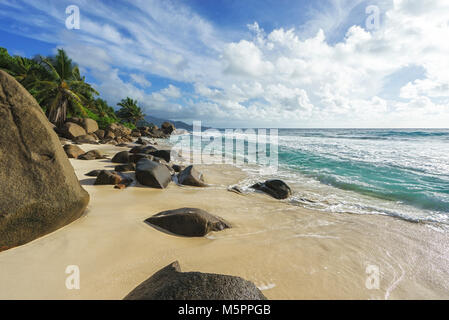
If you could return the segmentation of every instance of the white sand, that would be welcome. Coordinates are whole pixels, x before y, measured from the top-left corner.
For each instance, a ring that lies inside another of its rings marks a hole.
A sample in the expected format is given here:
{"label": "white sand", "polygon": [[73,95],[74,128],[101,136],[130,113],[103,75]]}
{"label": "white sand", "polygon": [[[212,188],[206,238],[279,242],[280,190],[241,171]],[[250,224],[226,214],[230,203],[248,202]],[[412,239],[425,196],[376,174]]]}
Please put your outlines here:
{"label": "white sand", "polygon": [[[254,282],[269,299],[310,299],[321,298],[360,299],[449,298],[449,250],[447,233],[436,231],[427,226],[381,216],[362,216],[316,212],[293,206],[261,194],[240,195],[226,191],[227,186],[236,183],[245,177],[244,173],[235,167],[219,165],[200,167],[208,182],[215,185],[207,188],[182,187],[172,183],[165,191],[135,185],[123,190],[117,190],[110,186],[93,186],[94,179],[83,175],[93,169],[112,169],[113,165],[107,160],[86,161],[71,160],[79,179],[92,198],[86,215],[73,223],[51,234],[20,247],[14,248],[0,253],[0,299],[121,299],[138,284],[169,263],[178,260],[184,271],[198,271],[237,275]],[[148,217],[161,211],[181,207],[199,207],[224,218],[232,224],[233,228],[201,238],[187,238],[172,236],[154,229],[143,222]],[[65,270],[68,265],[76,265],[80,267],[81,290],[68,290],[65,285],[66,277]],[[371,291],[365,287],[367,265],[377,265],[380,270],[380,289]],[[119,148],[108,145],[83,145],[83,150],[102,149],[111,155],[126,148]]]}

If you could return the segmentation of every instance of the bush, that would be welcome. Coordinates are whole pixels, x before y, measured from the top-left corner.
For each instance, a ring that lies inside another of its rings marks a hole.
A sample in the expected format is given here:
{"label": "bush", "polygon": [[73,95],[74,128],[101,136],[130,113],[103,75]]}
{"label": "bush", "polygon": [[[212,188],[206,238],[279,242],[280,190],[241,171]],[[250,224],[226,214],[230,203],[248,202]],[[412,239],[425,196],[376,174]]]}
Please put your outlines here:
{"label": "bush", "polygon": [[114,119],[109,117],[103,117],[98,120],[97,121],[98,124],[100,129],[105,130],[110,124],[118,122]]}

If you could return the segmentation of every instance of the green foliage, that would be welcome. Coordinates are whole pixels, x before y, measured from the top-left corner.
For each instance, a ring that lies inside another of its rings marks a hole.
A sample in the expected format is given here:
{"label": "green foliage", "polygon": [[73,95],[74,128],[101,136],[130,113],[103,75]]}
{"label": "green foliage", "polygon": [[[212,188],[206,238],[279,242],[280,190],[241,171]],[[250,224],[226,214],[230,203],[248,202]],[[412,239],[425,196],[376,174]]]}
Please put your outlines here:
{"label": "green foliage", "polygon": [[117,117],[123,122],[121,123],[127,123],[131,124],[135,127],[137,122],[140,120],[144,119],[144,115],[141,109],[137,104],[138,104],[137,100],[134,100],[128,97],[126,99],[122,99],[117,105],[121,107],[116,113]]}
{"label": "green foliage", "polygon": [[136,129],[136,125],[132,123],[122,122],[123,125],[128,128],[134,130],[132,129]]}
{"label": "green foliage", "polygon": [[122,100],[117,104],[120,108],[117,112],[104,100],[97,97],[99,93],[89,84],[85,81],[85,77],[81,75],[78,66],[69,58],[64,50],[59,49],[56,56],[48,57],[38,56],[32,59],[18,56],[10,56],[6,48],[0,48],[0,69],[12,75],[33,95],[44,111],[51,122],[59,126],[69,117],[91,118],[97,121],[101,129],[105,129],[112,123],[120,122],[128,128],[135,129],[138,122],[144,120],[144,115],[137,101],[128,97]]}
{"label": "green foliage", "polygon": [[118,122],[116,121],[118,120],[108,117],[101,117],[97,122],[99,126],[100,129],[105,130],[110,124]]}

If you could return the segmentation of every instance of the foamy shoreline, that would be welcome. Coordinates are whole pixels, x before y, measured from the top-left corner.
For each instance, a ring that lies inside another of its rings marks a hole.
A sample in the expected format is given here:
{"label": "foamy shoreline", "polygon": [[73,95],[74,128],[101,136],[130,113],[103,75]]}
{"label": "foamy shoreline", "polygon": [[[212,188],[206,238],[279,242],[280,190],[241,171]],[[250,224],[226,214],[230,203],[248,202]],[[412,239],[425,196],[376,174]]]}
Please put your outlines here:
{"label": "foamy shoreline", "polygon": [[[376,299],[449,298],[449,262],[448,237],[446,233],[438,233],[423,225],[410,223],[388,217],[322,213],[287,204],[258,193],[241,195],[227,191],[227,187],[245,179],[245,172],[230,165],[204,165],[198,166],[211,186],[206,188],[179,186],[173,183],[165,190],[147,188],[136,184],[120,191],[110,186],[92,186],[95,179],[85,176],[87,172],[97,169],[114,169],[110,160],[70,160],[77,176],[91,197],[87,212],[82,218],[59,230],[25,245],[0,253],[0,299],[121,299],[140,283],[157,271],[175,260],[179,261],[184,271],[197,271],[240,276],[255,283],[269,299]],[[228,220],[234,228],[209,235],[205,238],[184,238],[163,233],[142,222],[150,216],[161,211],[181,207],[197,207]],[[67,265],[76,265],[80,267],[81,290],[68,290],[65,286]],[[372,290],[366,287],[368,265],[377,265],[380,270],[380,288]],[[80,145],[85,151],[100,149],[112,157],[116,152],[129,149],[106,145]]]}

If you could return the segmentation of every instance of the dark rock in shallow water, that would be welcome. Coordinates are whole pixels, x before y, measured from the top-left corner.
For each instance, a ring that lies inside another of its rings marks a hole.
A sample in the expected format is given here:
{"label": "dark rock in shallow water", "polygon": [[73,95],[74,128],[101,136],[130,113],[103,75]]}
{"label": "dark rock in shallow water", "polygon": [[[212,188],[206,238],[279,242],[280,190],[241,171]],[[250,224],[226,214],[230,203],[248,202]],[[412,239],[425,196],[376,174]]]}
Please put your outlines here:
{"label": "dark rock in shallow water", "polygon": [[135,144],[136,143],[141,145],[145,145],[144,146],[148,144],[149,143],[140,137],[136,140]]}
{"label": "dark rock in shallow water", "polygon": [[128,300],[266,300],[266,298],[258,288],[251,282],[235,276],[195,272],[182,272],[178,262],[176,261],[156,273],[138,286],[123,299]]}
{"label": "dark rock in shallow water", "polygon": [[67,144],[63,146],[63,148],[68,157],[69,158],[73,158],[77,159],[80,155],[85,154],[85,151],[84,151],[79,147],[75,145]]}
{"label": "dark rock in shallow water", "polygon": [[124,172],[135,171],[136,169],[136,165],[134,163],[130,163],[128,164],[118,165],[115,167],[115,171],[118,172]]}
{"label": "dark rock in shallow water", "polygon": [[121,163],[125,164],[129,162],[129,152],[127,151],[121,151],[114,156],[111,161],[114,163]]}
{"label": "dark rock in shallow water", "polygon": [[36,100],[11,76],[0,70],[0,211],[0,247],[10,248],[21,245],[54,231],[78,219],[83,213],[89,201],[89,195],[81,186],[56,134]]}
{"label": "dark rock in shallow water", "polygon": [[277,199],[284,199],[288,198],[291,194],[291,190],[289,186],[284,182],[281,180],[268,180],[263,183],[258,183],[250,187],[252,188],[266,193]]}
{"label": "dark rock in shallow water", "polygon": [[189,237],[202,237],[213,231],[221,231],[228,228],[231,228],[230,224],[220,218],[210,214],[203,210],[195,208],[179,208],[181,209],[170,210],[161,212],[145,220],[148,223],[159,227],[174,234]]}
{"label": "dark rock in shallow water", "polygon": [[148,159],[142,159],[137,162],[136,169],[136,177],[137,181],[143,185],[155,188],[166,188],[171,180],[171,176],[170,172],[166,166],[150,160]]}
{"label": "dark rock in shallow water", "polygon": [[161,158],[168,162],[170,162],[170,156],[171,150],[158,150],[150,152],[147,153],[156,157]]}
{"label": "dark rock in shallow water", "polygon": [[176,128],[175,127],[172,123],[168,122],[163,122],[161,126],[161,130],[166,134],[169,135],[173,133],[173,130],[174,132]]}
{"label": "dark rock in shallow water", "polygon": [[194,186],[199,187],[206,187],[207,185],[204,181],[203,175],[201,172],[197,171],[193,165],[190,165],[178,174],[178,183],[184,185]]}

